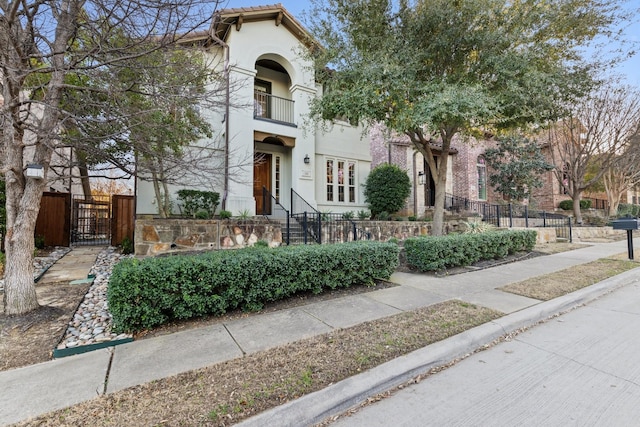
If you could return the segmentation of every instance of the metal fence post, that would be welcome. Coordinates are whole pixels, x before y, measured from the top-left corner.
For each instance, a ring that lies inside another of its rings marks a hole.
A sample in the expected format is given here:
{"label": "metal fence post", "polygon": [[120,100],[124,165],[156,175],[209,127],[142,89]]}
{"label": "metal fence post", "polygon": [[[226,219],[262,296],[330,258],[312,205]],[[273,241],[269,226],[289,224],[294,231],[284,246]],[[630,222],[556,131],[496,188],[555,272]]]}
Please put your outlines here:
{"label": "metal fence post", "polygon": [[569,233],[569,242],[572,243],[572,224],[571,217],[568,217]]}
{"label": "metal fence post", "polygon": [[308,229],[307,216],[307,212],[305,211],[303,215],[303,229],[304,239],[303,239],[305,246],[307,243]]}
{"label": "metal fence post", "polygon": [[528,217],[528,205],[526,205],[524,206],[525,212],[525,227],[528,228],[529,228]]}
{"label": "metal fence post", "polygon": [[322,215],[319,211],[317,214],[318,218],[318,222],[317,239],[318,244],[322,244]]}
{"label": "metal fence post", "polygon": [[544,211],[542,212],[543,216],[543,227],[544,227],[548,226],[546,224],[546,211]]}
{"label": "metal fence post", "polygon": [[510,203],[508,204],[509,212],[509,228],[512,228],[513,226],[513,217],[512,204]]}
{"label": "metal fence post", "polygon": [[497,227],[500,227],[501,225],[500,217],[501,215],[500,210],[500,206],[498,205],[496,205],[496,209],[497,223]]}
{"label": "metal fence post", "polygon": [[290,245],[290,216],[288,212],[286,214],[286,225],[287,229],[286,236],[286,240],[287,246]]}

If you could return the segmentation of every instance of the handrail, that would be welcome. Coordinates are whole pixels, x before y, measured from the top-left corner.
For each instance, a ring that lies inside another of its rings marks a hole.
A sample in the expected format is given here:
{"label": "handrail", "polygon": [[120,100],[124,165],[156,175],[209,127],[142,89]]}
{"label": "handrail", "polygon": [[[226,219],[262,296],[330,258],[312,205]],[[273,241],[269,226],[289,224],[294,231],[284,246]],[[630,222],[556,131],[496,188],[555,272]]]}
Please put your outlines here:
{"label": "handrail", "polygon": [[[284,218],[286,221],[286,230],[283,234],[283,238],[288,246],[290,243],[290,218],[289,211],[281,205],[278,201],[270,192],[264,185],[263,188],[262,195],[263,201],[263,207],[267,206],[267,202],[270,202],[274,204],[277,209],[278,207],[280,211],[284,212]],[[271,216],[277,216],[271,210]],[[262,215],[266,218],[269,219],[266,213]]]}

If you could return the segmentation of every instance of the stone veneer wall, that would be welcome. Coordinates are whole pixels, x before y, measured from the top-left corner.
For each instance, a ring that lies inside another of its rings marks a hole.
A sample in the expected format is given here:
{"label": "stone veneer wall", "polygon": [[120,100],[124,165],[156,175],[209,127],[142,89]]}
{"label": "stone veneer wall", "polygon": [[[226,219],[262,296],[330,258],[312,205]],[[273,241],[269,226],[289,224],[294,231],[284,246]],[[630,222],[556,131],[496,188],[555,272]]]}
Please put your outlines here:
{"label": "stone veneer wall", "polygon": [[[280,224],[260,218],[255,218],[248,220],[234,220],[147,219],[136,219],[135,240],[135,254],[141,256],[151,256],[166,253],[174,253],[212,249],[234,249],[252,246],[259,240],[265,241],[272,247],[283,245],[283,238]],[[387,241],[392,238],[400,240],[415,236],[429,235],[431,227],[431,222],[403,221],[363,221],[355,220],[356,228],[360,240]],[[327,228],[323,229],[323,241],[341,242],[353,240],[352,227],[342,228]],[[445,233],[463,231],[462,220],[456,219],[445,222]]]}
{"label": "stone veneer wall", "polygon": [[[254,218],[249,220],[140,219],[136,220],[135,245],[135,254],[141,256],[151,256],[166,253],[174,253],[213,249],[234,249],[252,246],[259,240],[265,241],[272,247],[283,245],[283,238],[280,224],[260,218]],[[356,228],[360,240],[387,241],[392,238],[402,240],[411,237],[429,235],[432,223],[416,221],[363,221],[355,220]],[[615,230],[610,227],[573,227],[573,241],[578,241],[615,236],[624,239],[625,231]],[[353,241],[352,227],[338,228],[323,228],[323,241]],[[528,228],[537,230],[539,243],[556,242],[555,228]],[[445,233],[460,232],[464,231],[464,219],[449,219],[445,224]],[[523,228],[523,224],[514,221],[514,228]],[[505,218],[505,225],[509,221]]]}

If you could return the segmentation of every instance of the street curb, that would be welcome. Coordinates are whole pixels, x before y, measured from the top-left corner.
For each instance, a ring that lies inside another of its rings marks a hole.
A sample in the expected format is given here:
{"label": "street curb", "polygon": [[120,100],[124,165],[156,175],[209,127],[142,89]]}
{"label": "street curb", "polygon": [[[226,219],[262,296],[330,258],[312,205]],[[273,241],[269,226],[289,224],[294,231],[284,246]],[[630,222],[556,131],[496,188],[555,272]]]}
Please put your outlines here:
{"label": "street curb", "polygon": [[624,286],[640,281],[640,268],[636,268],[598,283],[558,298],[532,306],[461,333],[385,363],[363,373],[346,379],[328,387],[264,412],[237,424],[243,427],[260,427],[266,425],[291,426],[293,427],[314,425],[330,417],[340,414],[373,396],[396,387],[429,370],[445,365],[456,359],[467,355],[501,337],[525,327],[531,326],[554,315],[561,314],[593,301]]}

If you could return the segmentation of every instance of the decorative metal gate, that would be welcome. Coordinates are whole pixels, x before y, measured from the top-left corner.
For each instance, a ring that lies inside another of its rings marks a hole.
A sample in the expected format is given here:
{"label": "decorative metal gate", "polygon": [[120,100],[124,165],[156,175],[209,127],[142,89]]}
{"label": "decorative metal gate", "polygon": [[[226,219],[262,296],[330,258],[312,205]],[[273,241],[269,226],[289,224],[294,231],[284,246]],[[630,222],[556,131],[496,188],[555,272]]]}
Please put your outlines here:
{"label": "decorative metal gate", "polygon": [[86,197],[82,195],[73,195],[72,204],[71,245],[109,245],[111,236],[111,204],[109,196],[94,196]]}

